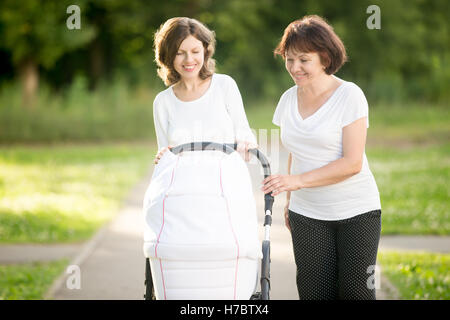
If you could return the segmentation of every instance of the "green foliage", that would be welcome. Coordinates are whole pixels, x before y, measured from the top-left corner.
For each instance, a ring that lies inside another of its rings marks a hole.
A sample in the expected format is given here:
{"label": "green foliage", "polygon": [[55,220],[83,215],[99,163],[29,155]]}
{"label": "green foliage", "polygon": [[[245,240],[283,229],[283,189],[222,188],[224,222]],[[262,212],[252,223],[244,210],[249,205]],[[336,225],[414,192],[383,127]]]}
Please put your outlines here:
{"label": "green foliage", "polygon": [[[207,0],[180,0],[176,1],[140,0],[126,2],[119,0],[85,0],[76,2],[81,7],[82,30],[66,30],[65,21],[68,16],[66,9],[71,1],[19,1],[7,0],[0,2],[0,45],[12,59],[6,63],[18,63],[22,58],[31,56],[48,69],[40,71],[53,88],[69,83],[79,74],[86,76],[91,90],[98,79],[110,80],[112,75],[123,74],[134,84],[151,81],[156,73],[153,49],[153,33],[166,19],[177,16],[187,16],[197,18],[216,32],[217,42],[216,58],[219,72],[230,74],[236,79],[244,97],[256,101],[279,98],[282,92],[293,84],[285,69],[282,59],[273,57],[273,51],[281,37],[285,27],[291,22],[308,14],[318,14],[329,21],[346,46],[350,60],[336,75],[359,84],[372,102],[395,103],[409,101],[436,102],[448,105],[450,101],[450,92],[447,88],[450,81],[450,46],[448,18],[450,11],[450,3],[446,0],[361,0],[332,1],[320,0],[246,0],[211,1]],[[366,25],[368,5],[379,5],[381,12],[381,30],[369,30]]]}
{"label": "green foliage", "polygon": [[115,80],[108,84],[100,85],[97,91],[90,92],[87,87],[87,80],[83,77],[77,77],[70,87],[56,95],[46,88],[41,88],[34,109],[25,109],[21,108],[20,89],[18,85],[7,86],[0,92],[0,144],[24,142],[90,141],[99,141],[148,139],[154,136],[152,109],[152,102],[156,91],[147,87],[129,88],[126,82],[120,79]]}
{"label": "green foliage", "polygon": [[379,253],[378,258],[382,266],[381,272],[388,277],[394,286],[398,289],[402,299],[411,300],[450,300],[450,255],[446,254],[415,252],[400,252],[384,251]]}
{"label": "green foliage", "polygon": [[[95,30],[87,23],[82,25],[82,32],[69,30],[66,26],[66,20],[69,16],[66,12],[67,7],[74,2],[66,0],[62,1],[39,1],[29,0],[23,1],[5,0],[0,3],[0,35],[2,39],[0,46],[11,51],[13,63],[17,65],[26,59],[32,59],[39,64],[48,68],[52,67],[58,58],[59,58],[66,52],[87,44],[95,36]],[[87,1],[77,1],[77,5],[83,10]]]}
{"label": "green foliage", "polygon": [[[280,96],[283,91],[293,84],[283,65],[282,58],[273,59],[273,51],[281,37],[285,27],[291,22],[309,14],[318,14],[330,22],[346,46],[349,60],[337,75],[360,85],[371,100],[387,103],[418,100],[449,103],[449,92],[443,88],[450,83],[450,44],[448,23],[449,3],[445,0],[437,0],[425,1],[421,0],[377,1],[361,0],[345,1],[292,1],[288,0],[274,1],[269,0],[259,1],[254,0],[248,1],[231,0],[220,6],[210,6],[196,16],[201,20],[203,19],[216,31],[218,42],[217,55],[220,71],[231,74],[237,79],[245,97],[252,99],[269,99]],[[369,16],[366,12],[367,7],[373,4],[379,5],[381,12],[381,30],[369,30],[366,25],[366,21]]]}

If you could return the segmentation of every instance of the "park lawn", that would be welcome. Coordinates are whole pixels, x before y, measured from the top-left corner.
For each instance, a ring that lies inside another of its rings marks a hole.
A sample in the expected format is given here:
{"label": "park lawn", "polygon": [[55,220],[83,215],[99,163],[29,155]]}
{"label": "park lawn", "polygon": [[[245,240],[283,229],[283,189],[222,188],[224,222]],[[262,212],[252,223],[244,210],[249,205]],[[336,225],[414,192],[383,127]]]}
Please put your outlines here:
{"label": "park lawn", "polygon": [[410,300],[450,300],[450,254],[445,254],[418,252],[407,252],[383,251],[378,253],[378,260],[381,265],[381,271],[398,290],[401,299]]}
{"label": "park lawn", "polygon": [[126,193],[149,169],[156,150],[155,144],[143,143],[118,143],[110,144],[43,146],[36,147],[28,146],[0,147],[0,243],[47,243],[83,241],[91,237],[101,225],[115,215]]}
{"label": "park lawn", "polygon": [[49,262],[41,262],[12,265],[0,265],[0,300],[41,300],[46,292],[52,284],[55,278],[59,276],[64,270],[68,262],[67,258],[60,260]]}
{"label": "park lawn", "polygon": [[413,147],[418,145],[445,144],[450,140],[450,108],[447,106],[432,106],[424,104],[411,104],[403,106],[393,105],[377,105],[369,108],[369,116],[370,126],[368,130],[368,136],[367,140],[369,145],[395,145],[398,147]]}
{"label": "park lawn", "polygon": [[448,204],[450,189],[448,182],[450,178],[450,143],[422,147],[403,149],[397,149],[393,147],[373,148],[367,150],[367,155],[371,169],[376,179],[380,194],[382,209],[382,234],[425,234],[450,235],[450,214]]}

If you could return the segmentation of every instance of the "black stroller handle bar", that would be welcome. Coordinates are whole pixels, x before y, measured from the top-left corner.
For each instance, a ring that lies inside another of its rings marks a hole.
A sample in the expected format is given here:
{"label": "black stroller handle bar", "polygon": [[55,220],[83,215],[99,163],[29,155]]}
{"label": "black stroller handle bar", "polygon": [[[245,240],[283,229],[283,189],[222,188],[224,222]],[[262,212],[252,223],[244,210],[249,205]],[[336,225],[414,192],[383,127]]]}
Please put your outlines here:
{"label": "black stroller handle bar", "polygon": [[[210,150],[221,151],[227,154],[231,154],[237,150],[237,143],[228,143],[224,144],[213,142],[191,142],[174,147],[169,150],[173,152],[171,153],[177,154],[181,152],[190,151],[201,151]],[[264,171],[264,178],[265,178],[271,175],[270,165],[265,155],[256,148],[252,149],[249,149],[248,152],[256,156],[259,161],[260,161]]]}

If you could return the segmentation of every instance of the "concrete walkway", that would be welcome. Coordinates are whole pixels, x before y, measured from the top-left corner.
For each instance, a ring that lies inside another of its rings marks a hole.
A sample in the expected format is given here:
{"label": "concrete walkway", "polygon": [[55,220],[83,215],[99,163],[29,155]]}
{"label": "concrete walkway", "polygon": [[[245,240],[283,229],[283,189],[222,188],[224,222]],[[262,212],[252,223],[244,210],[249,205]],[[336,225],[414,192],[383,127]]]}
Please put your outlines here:
{"label": "concrete walkway", "polygon": [[[76,265],[80,267],[81,277],[81,289],[67,289],[66,282],[68,275],[64,273],[55,282],[47,293],[45,298],[56,299],[142,299],[144,291],[144,271],[145,261],[142,250],[143,233],[142,200],[151,176],[150,173],[131,191],[118,215],[113,221],[106,225],[89,241],[83,244],[42,246],[38,245],[0,245],[0,264],[19,263],[33,261],[48,261],[65,257],[70,259],[70,265]],[[282,209],[284,205],[284,196],[275,199],[273,214],[273,224],[271,230],[271,299],[296,300],[298,296],[295,281],[295,266],[290,235],[284,224],[282,217]],[[448,253],[450,249],[450,237],[398,236],[383,236],[380,243],[380,250],[394,249],[399,250],[422,250]],[[263,194],[259,189],[262,178],[258,165],[249,165],[260,221],[260,234],[262,239],[263,233],[262,221],[263,215]],[[381,287],[377,294],[377,299],[388,299],[397,298],[395,289],[381,273]],[[286,171],[281,168],[280,172]]]}
{"label": "concrete walkway", "polygon": [[424,251],[440,253],[450,253],[450,237],[446,236],[413,236],[393,235],[391,236],[383,236],[381,237],[379,246],[380,250],[387,250],[410,251]]}
{"label": "concrete walkway", "polygon": [[76,256],[83,248],[83,244],[13,244],[11,245],[0,245],[0,264],[4,265],[35,262],[46,262],[64,258],[70,259]]}

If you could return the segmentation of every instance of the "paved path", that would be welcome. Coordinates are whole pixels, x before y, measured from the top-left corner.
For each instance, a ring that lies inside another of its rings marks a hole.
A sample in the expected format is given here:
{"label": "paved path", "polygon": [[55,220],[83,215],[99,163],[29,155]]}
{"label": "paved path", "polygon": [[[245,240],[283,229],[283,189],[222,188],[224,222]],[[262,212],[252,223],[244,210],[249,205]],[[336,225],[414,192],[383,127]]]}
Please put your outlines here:
{"label": "paved path", "polygon": [[76,257],[72,263],[80,266],[81,280],[81,289],[68,289],[66,285],[66,275],[57,280],[45,297],[59,300],[69,300],[86,299],[90,300],[103,299],[110,300],[119,299],[130,300],[135,299],[142,300],[145,288],[144,283],[145,261],[142,249],[143,239],[143,227],[142,204],[145,191],[150,179],[150,172],[130,193],[122,209],[116,218],[102,230],[100,236],[92,242],[87,244],[84,250],[87,254],[83,258]]}
{"label": "paved path", "polygon": [[74,257],[80,252],[84,244],[13,244],[11,245],[0,245],[0,264],[10,264],[25,263],[41,261],[43,262],[66,258],[70,259]]}
{"label": "paved path", "polygon": [[[81,276],[81,289],[67,289],[66,282],[67,275],[63,274],[53,285],[45,297],[56,299],[142,299],[144,290],[144,259],[142,249],[143,232],[141,207],[144,193],[150,179],[150,174],[131,191],[118,215],[113,221],[102,228],[93,239],[83,244],[42,246],[36,245],[0,245],[0,264],[23,262],[38,260],[51,260],[62,257],[71,257],[71,264],[80,266]],[[299,299],[295,285],[295,265],[292,252],[292,245],[289,232],[285,227],[282,217],[282,209],[285,203],[283,196],[277,198],[274,204],[273,224],[271,230],[271,299]],[[380,249],[426,250],[449,253],[450,249],[450,237],[425,237],[383,236],[380,243]],[[249,165],[258,208],[258,214],[261,221],[263,217],[263,194],[259,189],[262,176],[257,165]],[[395,298],[395,288],[382,276],[381,281],[381,290],[377,292],[378,299],[386,299]],[[285,152],[280,155],[282,166],[273,165],[275,169],[279,166],[279,172],[285,172],[286,156]],[[262,222],[260,221],[260,233],[263,237]]]}
{"label": "paved path", "polygon": [[446,236],[411,236],[394,235],[390,236],[382,236],[380,240],[380,250],[389,250],[412,251],[425,251],[441,253],[450,253],[450,237]]}

